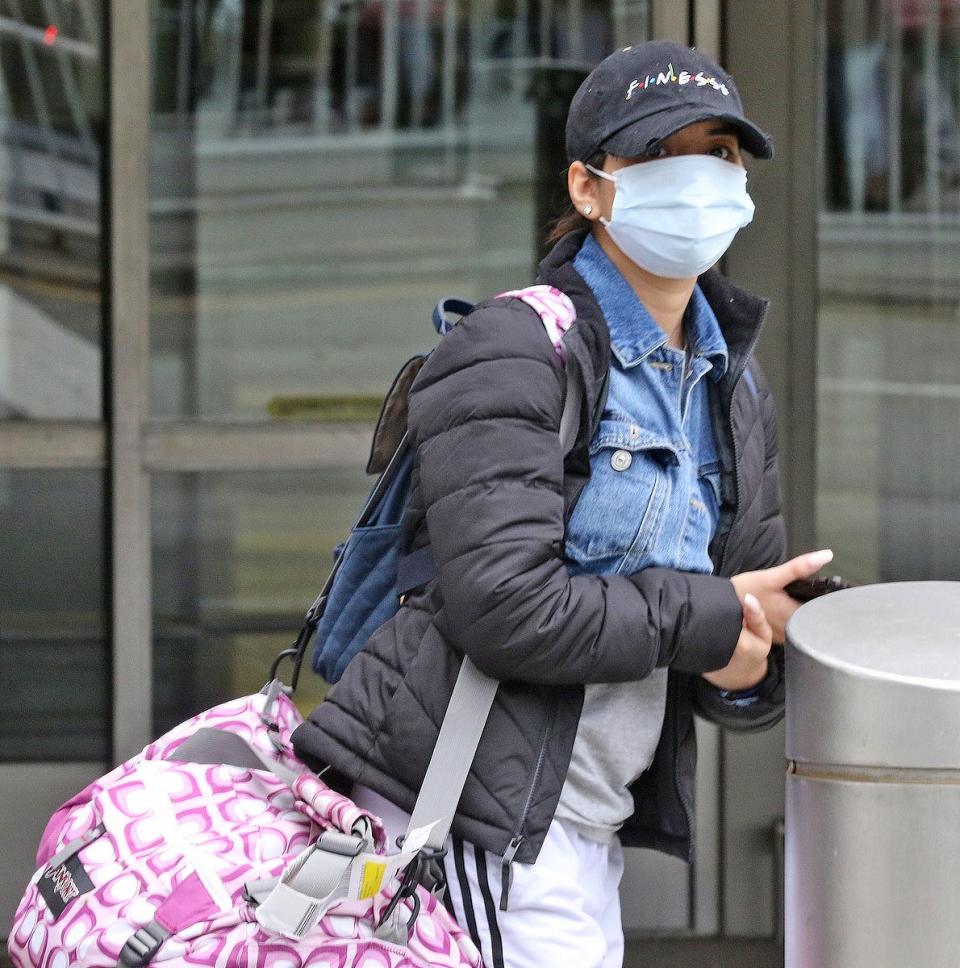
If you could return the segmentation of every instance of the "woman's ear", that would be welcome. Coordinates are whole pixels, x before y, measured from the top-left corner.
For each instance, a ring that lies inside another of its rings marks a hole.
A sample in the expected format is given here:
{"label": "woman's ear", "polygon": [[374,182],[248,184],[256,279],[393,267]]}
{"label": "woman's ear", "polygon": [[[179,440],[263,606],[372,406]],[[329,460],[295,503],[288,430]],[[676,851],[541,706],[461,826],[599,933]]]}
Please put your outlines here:
{"label": "woman's ear", "polygon": [[568,192],[572,203],[576,210],[591,221],[595,221],[601,215],[599,179],[592,175],[581,161],[574,161],[569,167],[567,175]]}

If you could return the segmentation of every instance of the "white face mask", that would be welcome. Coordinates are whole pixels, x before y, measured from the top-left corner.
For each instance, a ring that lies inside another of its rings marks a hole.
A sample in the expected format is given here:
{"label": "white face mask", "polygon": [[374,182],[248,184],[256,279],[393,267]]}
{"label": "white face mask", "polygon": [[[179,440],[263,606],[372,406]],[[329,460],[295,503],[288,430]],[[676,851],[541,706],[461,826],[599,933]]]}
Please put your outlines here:
{"label": "white face mask", "polygon": [[711,155],[691,154],[657,159],[628,166],[610,174],[587,166],[593,173],[614,183],[616,187],[611,220],[600,218],[614,242],[629,259],[655,275],[671,278],[689,278],[699,275],[717,262],[730,245],[737,231],[753,219],[754,205],[746,190],[746,171],[740,166]]}

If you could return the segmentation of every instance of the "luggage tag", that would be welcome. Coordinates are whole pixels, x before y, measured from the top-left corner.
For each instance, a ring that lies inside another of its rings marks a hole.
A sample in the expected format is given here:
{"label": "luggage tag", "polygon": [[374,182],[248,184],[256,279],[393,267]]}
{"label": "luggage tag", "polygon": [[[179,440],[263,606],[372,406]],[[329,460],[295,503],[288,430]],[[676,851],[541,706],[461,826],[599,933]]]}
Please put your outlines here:
{"label": "luggage tag", "polygon": [[349,898],[363,900],[373,897],[383,889],[398,872],[406,868],[426,844],[436,822],[415,829],[404,839],[401,853],[386,856],[370,852],[360,854],[353,865],[348,893]]}

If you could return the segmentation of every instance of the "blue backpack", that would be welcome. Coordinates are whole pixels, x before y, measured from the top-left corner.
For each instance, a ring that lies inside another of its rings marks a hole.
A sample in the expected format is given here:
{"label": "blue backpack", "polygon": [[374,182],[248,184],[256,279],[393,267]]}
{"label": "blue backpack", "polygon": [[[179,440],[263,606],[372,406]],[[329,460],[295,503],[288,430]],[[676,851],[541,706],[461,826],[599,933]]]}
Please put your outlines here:
{"label": "blue backpack", "polygon": [[[379,475],[348,538],[334,550],[334,565],[321,591],[308,612],[294,645],[277,656],[271,670],[271,679],[276,678],[279,664],[288,657],[295,663],[290,687],[296,688],[304,655],[315,635],[312,668],[330,684],[337,682],[354,656],[361,650],[373,633],[396,613],[403,595],[427,583],[435,575],[430,545],[406,555],[403,545],[402,520],[408,498],[415,451],[407,429],[407,399],[410,388],[430,353],[413,356],[400,370],[386,396],[374,432],[366,473]],[[439,301],[433,312],[433,323],[441,338],[456,325],[447,319],[448,312],[461,317],[473,310],[473,305],[465,300],[450,298]],[[562,422],[567,438],[573,439],[572,423],[579,423],[579,394],[569,378]]]}

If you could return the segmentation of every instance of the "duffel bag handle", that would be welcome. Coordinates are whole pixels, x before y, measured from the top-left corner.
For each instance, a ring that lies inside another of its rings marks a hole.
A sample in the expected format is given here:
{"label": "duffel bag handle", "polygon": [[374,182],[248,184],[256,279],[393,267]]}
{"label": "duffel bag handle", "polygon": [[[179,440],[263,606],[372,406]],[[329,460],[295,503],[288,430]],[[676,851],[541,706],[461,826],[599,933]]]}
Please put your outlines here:
{"label": "duffel bag handle", "polygon": [[222,765],[268,771],[291,789],[296,798],[296,807],[319,826],[345,835],[371,841],[379,851],[386,848],[387,835],[381,819],[355,805],[352,801],[331,789],[317,776],[304,767],[303,771],[296,771],[261,753],[238,734],[214,728],[201,728],[165,758],[172,761]]}

